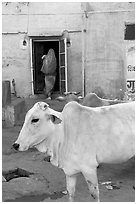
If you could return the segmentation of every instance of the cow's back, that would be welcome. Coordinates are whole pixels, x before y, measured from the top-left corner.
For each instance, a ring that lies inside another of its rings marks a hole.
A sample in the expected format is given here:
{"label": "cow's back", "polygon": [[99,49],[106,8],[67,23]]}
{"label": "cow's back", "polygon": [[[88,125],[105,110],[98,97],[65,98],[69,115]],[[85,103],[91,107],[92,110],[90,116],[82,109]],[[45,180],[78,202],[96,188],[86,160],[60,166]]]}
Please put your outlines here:
{"label": "cow's back", "polygon": [[82,106],[75,102],[71,102],[66,105],[63,111],[64,123],[64,127],[65,135],[64,133],[65,141],[65,149],[68,154],[74,150],[81,158],[85,159],[87,158],[92,160],[96,158],[100,164],[102,162],[108,163],[113,162],[119,162],[124,161],[133,156],[134,148],[135,112],[134,102],[122,104],[118,104],[113,106],[100,107],[96,108],[91,108]]}
{"label": "cow's back", "polygon": [[[134,136],[135,138],[135,106],[134,102],[130,102],[132,103],[118,104],[107,108],[109,109],[101,108],[102,112],[102,114],[100,114],[100,118],[97,126],[98,130],[97,136],[95,137],[98,137],[97,146],[97,153],[98,161],[101,162],[112,162],[116,163],[128,160],[129,159],[134,155],[135,141]],[[104,111],[104,115],[103,117],[103,113]]]}

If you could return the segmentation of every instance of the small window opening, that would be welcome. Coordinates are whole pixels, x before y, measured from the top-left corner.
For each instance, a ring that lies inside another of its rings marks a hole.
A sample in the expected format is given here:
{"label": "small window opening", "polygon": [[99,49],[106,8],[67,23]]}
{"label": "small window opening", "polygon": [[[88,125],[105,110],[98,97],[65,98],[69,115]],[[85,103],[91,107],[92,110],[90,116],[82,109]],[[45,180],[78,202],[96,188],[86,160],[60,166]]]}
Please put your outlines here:
{"label": "small window opening", "polygon": [[126,25],[125,34],[125,40],[135,40],[135,24],[128,24]]}

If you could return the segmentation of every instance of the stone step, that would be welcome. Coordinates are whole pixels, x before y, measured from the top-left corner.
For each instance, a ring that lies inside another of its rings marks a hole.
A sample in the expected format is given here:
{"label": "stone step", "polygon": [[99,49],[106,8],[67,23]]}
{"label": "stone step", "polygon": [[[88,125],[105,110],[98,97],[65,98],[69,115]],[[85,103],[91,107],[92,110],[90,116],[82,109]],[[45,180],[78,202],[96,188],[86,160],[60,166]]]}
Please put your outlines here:
{"label": "stone step", "polygon": [[2,126],[5,127],[12,127],[18,125],[22,125],[24,121],[26,112],[26,107],[25,100],[21,98],[17,98],[15,99],[11,102],[12,103],[7,105],[2,108]]}
{"label": "stone step", "polygon": [[5,107],[6,105],[11,103],[11,92],[10,81],[6,80],[8,81],[4,80],[6,81],[2,81],[2,107]]}

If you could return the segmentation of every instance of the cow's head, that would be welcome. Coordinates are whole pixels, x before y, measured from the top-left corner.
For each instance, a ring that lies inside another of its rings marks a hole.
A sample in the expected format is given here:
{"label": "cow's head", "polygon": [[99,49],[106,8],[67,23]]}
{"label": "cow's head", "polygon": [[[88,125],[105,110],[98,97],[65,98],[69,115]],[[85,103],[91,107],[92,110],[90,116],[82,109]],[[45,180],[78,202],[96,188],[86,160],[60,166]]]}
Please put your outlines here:
{"label": "cow's head", "polygon": [[62,114],[49,108],[49,105],[44,102],[37,102],[27,113],[25,119],[25,121],[21,130],[18,138],[14,144],[13,143],[13,148],[20,151],[25,151],[32,147],[36,147],[39,151],[39,147],[41,147],[44,142],[44,146],[43,151],[46,152],[46,147],[45,145],[47,140],[55,133],[57,125],[62,121]]}

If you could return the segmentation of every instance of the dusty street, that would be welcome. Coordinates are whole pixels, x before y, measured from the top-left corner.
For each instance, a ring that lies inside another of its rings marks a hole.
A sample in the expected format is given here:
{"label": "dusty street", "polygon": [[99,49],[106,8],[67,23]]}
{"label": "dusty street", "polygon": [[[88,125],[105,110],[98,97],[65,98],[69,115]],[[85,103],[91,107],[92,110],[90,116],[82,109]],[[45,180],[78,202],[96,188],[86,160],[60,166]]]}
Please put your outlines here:
{"label": "dusty street", "polygon": [[[21,177],[13,179],[7,182],[3,182],[3,201],[23,202],[41,202],[39,201],[52,202],[67,201],[67,196],[62,192],[66,190],[65,183],[65,176],[63,171],[53,166],[49,163],[44,160],[45,156],[33,149],[26,152],[16,152],[10,148],[17,137],[21,127],[19,126],[13,128],[3,129],[3,138],[2,142],[3,146],[2,152],[3,152],[3,162],[2,169],[3,167],[3,172],[14,169],[18,167],[26,170],[30,172],[35,173],[27,177]],[[134,172],[134,159],[132,159],[127,162],[123,164],[115,165],[101,165],[98,171],[99,184],[100,194],[100,198],[102,202],[134,202],[135,198],[134,181],[135,177]],[[78,177],[75,200],[78,202],[88,202],[93,200],[90,196],[87,186],[81,173]],[[102,185],[102,183],[107,181],[112,181],[115,188],[109,190],[107,185]]]}

